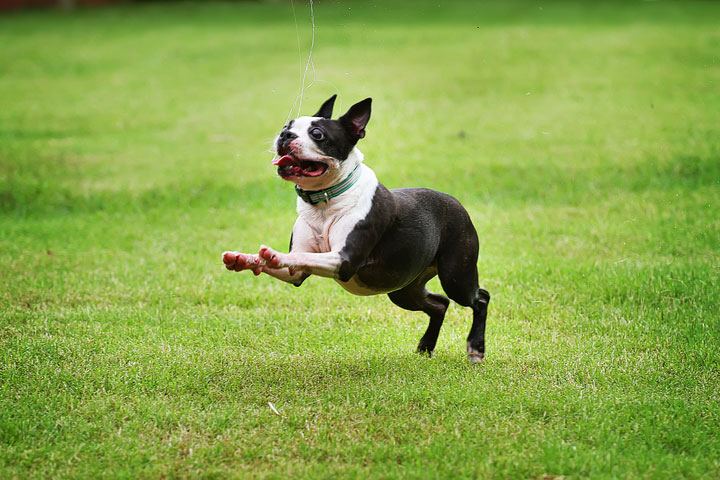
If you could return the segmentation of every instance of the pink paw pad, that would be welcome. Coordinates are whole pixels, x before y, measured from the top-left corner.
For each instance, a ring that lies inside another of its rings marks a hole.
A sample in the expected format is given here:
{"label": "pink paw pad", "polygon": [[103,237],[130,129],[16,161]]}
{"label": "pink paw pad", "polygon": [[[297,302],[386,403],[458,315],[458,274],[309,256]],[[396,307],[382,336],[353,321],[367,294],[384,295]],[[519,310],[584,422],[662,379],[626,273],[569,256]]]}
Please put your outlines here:
{"label": "pink paw pad", "polygon": [[259,256],[265,260],[271,267],[277,267],[280,265],[280,261],[279,254],[269,247],[262,246],[259,251]]}
{"label": "pink paw pad", "polygon": [[257,259],[252,255],[245,254],[237,252],[224,252],[223,259],[225,266],[228,270],[239,271],[252,268],[254,271],[258,263]]}

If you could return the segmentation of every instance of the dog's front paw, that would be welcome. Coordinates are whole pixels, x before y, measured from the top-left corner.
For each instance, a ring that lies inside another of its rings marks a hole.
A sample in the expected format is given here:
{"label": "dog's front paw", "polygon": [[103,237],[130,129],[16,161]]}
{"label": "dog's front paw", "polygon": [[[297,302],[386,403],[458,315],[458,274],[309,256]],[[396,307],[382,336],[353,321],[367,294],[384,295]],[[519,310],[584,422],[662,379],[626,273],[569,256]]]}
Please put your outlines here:
{"label": "dog's front paw", "polygon": [[231,251],[227,251],[223,253],[222,258],[226,268],[233,271],[252,270],[255,275],[259,275],[261,273],[262,269],[258,255],[254,254],[248,254]]}
{"label": "dog's front paw", "polygon": [[280,253],[269,247],[262,245],[259,250],[258,256],[267,265],[273,268],[280,268],[290,266],[285,262],[287,255]]}

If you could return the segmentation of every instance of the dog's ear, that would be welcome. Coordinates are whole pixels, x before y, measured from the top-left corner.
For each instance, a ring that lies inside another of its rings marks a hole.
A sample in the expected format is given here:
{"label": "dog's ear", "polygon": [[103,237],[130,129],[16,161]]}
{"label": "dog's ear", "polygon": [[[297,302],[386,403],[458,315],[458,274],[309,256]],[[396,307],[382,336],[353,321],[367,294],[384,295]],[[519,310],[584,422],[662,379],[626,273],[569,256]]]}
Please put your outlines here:
{"label": "dog's ear", "polygon": [[353,105],[344,115],[339,118],[340,121],[346,129],[350,132],[352,136],[358,140],[364,138],[365,134],[365,128],[369,121],[371,112],[371,98],[367,98]]}
{"label": "dog's ear", "polygon": [[337,96],[336,93],[326,101],[322,105],[319,110],[313,117],[321,117],[326,119],[330,119],[332,115],[335,100]]}

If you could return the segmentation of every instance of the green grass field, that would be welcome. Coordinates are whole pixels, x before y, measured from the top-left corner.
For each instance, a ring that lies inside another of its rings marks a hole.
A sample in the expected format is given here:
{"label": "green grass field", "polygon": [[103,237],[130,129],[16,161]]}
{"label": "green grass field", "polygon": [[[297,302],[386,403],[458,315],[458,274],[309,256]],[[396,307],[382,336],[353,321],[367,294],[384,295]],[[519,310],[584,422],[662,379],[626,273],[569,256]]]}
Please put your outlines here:
{"label": "green grass field", "polygon": [[269,149],[297,94],[310,39],[309,7],[297,0],[298,34],[289,3],[130,5],[65,14],[51,11],[17,12],[0,16],[0,478],[49,478],[720,478],[720,3],[706,2],[316,2],[315,83],[304,93],[303,114],[312,114],[329,95],[340,93],[336,112],[369,95],[374,99],[373,117],[360,148],[387,187],[426,186],[453,194],[466,205],[480,233],[480,285],[492,292],[485,363],[474,369],[464,357],[472,311],[451,306],[432,360],[413,352],[427,324],[424,315],[395,308],[386,297],[353,297],[330,280],[312,277],[299,289],[265,277],[226,272],[219,257],[223,250],[255,251],[262,242],[284,251],[295,216],[293,187],[274,176]]}

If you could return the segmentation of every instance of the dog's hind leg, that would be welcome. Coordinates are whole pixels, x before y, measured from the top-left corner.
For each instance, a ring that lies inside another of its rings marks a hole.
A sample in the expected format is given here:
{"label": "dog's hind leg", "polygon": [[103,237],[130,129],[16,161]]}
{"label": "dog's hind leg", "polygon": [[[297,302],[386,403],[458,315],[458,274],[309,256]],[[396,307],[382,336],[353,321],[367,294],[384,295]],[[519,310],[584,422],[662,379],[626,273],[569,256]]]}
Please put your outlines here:
{"label": "dog's hind leg", "polygon": [[472,305],[473,313],[473,321],[470,332],[467,339],[467,352],[469,360],[473,363],[479,363],[483,360],[485,353],[485,329],[488,305],[490,298],[489,292],[479,288],[477,296]]}
{"label": "dog's hind leg", "polygon": [[449,302],[448,298],[442,295],[430,292],[425,287],[426,282],[436,275],[437,271],[434,266],[429,268],[415,280],[412,283],[401,289],[387,294],[391,301],[401,308],[412,311],[422,311],[430,317],[429,326],[420,341],[417,348],[418,353],[425,353],[431,355],[435,347]]}
{"label": "dog's hind leg", "polygon": [[467,338],[467,351],[468,359],[473,363],[479,363],[483,360],[485,353],[485,331],[487,312],[490,296],[488,292],[478,287],[477,256],[477,237],[470,237],[470,243],[462,248],[455,248],[444,250],[438,257],[438,275],[443,289],[449,298],[461,305],[473,308],[473,321],[470,332]]}

